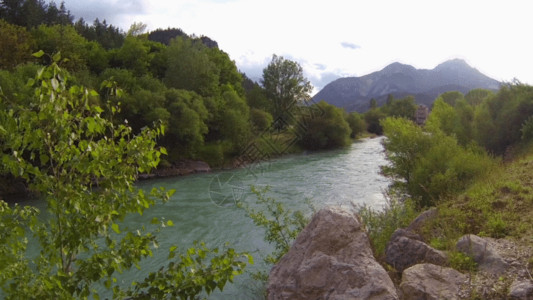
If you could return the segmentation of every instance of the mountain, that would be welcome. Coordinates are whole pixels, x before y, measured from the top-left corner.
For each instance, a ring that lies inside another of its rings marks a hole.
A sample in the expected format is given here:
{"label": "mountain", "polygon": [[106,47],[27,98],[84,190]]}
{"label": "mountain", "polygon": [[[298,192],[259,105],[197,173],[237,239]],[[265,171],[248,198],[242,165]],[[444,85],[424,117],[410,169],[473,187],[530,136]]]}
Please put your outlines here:
{"label": "mountain", "polygon": [[411,66],[395,62],[381,70],[361,77],[352,77],[340,78],[328,84],[312,98],[316,102],[323,100],[336,106],[344,108],[348,111],[365,112],[369,107],[370,99],[375,98],[380,106],[385,102],[387,97],[390,93],[396,98],[402,98],[410,95],[414,96],[417,103],[430,106],[439,94],[449,91],[459,91],[465,94],[473,89],[480,88],[494,90],[499,89],[501,83],[483,74],[460,59],[453,59],[440,64],[431,70],[423,69],[417,69]]}

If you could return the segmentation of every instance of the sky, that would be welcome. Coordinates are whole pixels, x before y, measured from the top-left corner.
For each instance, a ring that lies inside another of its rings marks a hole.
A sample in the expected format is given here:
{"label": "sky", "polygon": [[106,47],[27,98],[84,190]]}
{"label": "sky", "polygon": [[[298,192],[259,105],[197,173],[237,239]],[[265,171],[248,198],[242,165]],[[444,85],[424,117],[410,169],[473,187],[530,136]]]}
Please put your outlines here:
{"label": "sky", "polygon": [[262,71],[271,60],[273,54],[298,62],[317,91],[336,78],[351,76],[362,76],[381,69],[393,62],[408,64],[421,69],[431,69],[449,59],[460,58],[486,75],[500,81],[510,82],[516,79],[524,83],[533,84],[533,18],[531,14],[531,2],[527,0],[486,1],[470,0],[309,0],[305,1],[295,0],[65,0],[66,6],[76,18],[83,17],[85,21],[90,23],[97,17],[126,31],[134,21],[146,24],[149,31],[161,28],[180,28],[189,35],[205,35],[218,42],[219,48],[228,53],[239,69],[253,79],[258,81],[262,76]]}

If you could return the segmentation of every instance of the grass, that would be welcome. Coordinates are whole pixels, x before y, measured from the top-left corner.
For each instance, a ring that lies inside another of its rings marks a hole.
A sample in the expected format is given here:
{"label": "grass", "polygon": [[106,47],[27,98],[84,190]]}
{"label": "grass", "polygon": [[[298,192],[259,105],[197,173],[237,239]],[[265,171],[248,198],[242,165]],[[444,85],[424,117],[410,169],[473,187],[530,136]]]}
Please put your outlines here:
{"label": "grass", "polygon": [[[448,266],[471,275],[473,287],[484,283],[483,279],[476,283],[477,266],[472,258],[456,250],[456,244],[459,238],[466,234],[472,234],[499,239],[507,239],[523,249],[533,249],[533,146],[528,154],[524,154],[510,162],[498,164],[487,174],[471,184],[464,192],[456,196],[440,199],[436,206],[438,212],[437,216],[427,222],[418,232],[428,244],[437,249],[448,251]],[[384,263],[383,255],[386,245],[395,229],[400,227],[405,228],[418,213],[412,204],[392,201],[381,213],[364,208],[360,214],[367,228],[375,256],[387,269],[391,268]],[[510,285],[515,275],[510,273],[502,277],[495,283],[491,292],[484,292],[476,287],[471,290],[470,299],[501,299],[507,297]],[[521,252],[520,260],[529,274],[533,274],[533,251]],[[399,278],[394,282],[399,283]]]}
{"label": "grass", "polygon": [[457,197],[447,199],[438,205],[439,216],[428,225],[423,233],[427,240],[445,240],[454,241],[462,235],[469,233],[496,238],[509,237],[533,247],[533,153],[508,164],[502,164],[485,177],[477,181],[464,193]]}

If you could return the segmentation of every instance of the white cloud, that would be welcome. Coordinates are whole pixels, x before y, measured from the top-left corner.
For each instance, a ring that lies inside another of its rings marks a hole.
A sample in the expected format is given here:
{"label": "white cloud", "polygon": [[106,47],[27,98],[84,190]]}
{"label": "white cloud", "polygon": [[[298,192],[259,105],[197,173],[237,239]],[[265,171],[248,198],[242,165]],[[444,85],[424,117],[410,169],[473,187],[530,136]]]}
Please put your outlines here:
{"label": "white cloud", "polygon": [[344,48],[355,50],[361,48],[360,46],[354,43],[346,42],[341,42],[341,46]]}

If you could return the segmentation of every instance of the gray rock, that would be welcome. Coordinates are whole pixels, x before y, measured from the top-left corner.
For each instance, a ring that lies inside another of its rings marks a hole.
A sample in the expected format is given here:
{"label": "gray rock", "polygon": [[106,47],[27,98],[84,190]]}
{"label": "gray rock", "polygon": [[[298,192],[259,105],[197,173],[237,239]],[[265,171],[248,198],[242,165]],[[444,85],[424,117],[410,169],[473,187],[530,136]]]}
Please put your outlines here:
{"label": "gray rock", "polygon": [[424,243],[419,235],[404,229],[397,229],[393,234],[387,245],[385,255],[385,261],[397,270],[401,272],[407,268],[416,264],[423,263],[430,263],[438,265],[444,265],[447,260],[446,254],[442,251],[437,250]]}
{"label": "gray rock", "polygon": [[436,208],[432,208],[423,212],[416,218],[411,223],[406,229],[409,231],[416,232],[422,228],[428,221],[435,218],[438,212]]}
{"label": "gray rock", "polygon": [[472,257],[477,264],[479,269],[485,272],[497,275],[503,274],[509,266],[505,260],[501,257],[490,243],[489,241],[475,235],[469,234],[460,238],[456,245],[457,250]]}
{"label": "gray rock", "polygon": [[460,299],[462,289],[468,281],[468,277],[453,269],[431,264],[418,264],[405,270],[402,275],[402,281],[400,285],[400,289],[403,295],[403,300],[418,300],[422,299],[426,300],[449,299],[447,300]]}
{"label": "gray rock", "polygon": [[290,249],[271,270],[267,287],[268,299],[398,299],[394,285],[383,267],[376,262],[372,253],[367,235],[355,213],[336,207],[321,209],[300,234]]}
{"label": "gray rock", "polygon": [[509,297],[510,299],[523,300],[533,300],[533,281],[527,280],[515,280],[512,284],[510,288]]}

